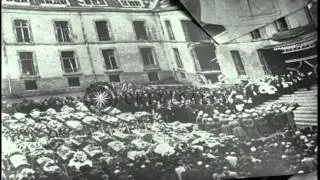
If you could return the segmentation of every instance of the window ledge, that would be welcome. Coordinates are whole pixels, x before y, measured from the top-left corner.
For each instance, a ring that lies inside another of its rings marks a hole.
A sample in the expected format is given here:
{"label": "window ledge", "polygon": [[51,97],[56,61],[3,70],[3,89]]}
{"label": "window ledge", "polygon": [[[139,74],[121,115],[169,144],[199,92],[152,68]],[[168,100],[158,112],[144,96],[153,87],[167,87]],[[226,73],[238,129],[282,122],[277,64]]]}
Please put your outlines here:
{"label": "window ledge", "polygon": [[75,72],[73,73],[64,73],[63,76],[79,76],[84,74],[80,72]]}
{"label": "window ledge", "polygon": [[144,71],[151,71],[160,70],[160,67],[158,65],[155,65],[151,66],[146,66],[144,67]]}
{"label": "window ledge", "polygon": [[29,80],[40,79],[40,76],[38,75],[34,75],[30,76],[26,75],[22,75],[21,77],[20,75],[20,79]]}
{"label": "window ledge", "polygon": [[111,69],[109,70],[104,70],[104,73],[107,74],[121,73],[124,72],[120,69]]}

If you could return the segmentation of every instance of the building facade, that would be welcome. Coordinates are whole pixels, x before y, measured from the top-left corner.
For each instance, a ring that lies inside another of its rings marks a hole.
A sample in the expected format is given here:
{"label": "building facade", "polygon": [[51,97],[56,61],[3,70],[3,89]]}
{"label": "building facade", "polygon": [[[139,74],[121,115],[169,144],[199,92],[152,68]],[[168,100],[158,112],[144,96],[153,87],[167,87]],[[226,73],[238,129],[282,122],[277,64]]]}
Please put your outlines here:
{"label": "building facade", "polygon": [[[121,82],[127,81],[139,83],[157,82],[167,79],[178,79],[184,82],[199,83],[199,78],[196,72],[200,70],[197,57],[192,54],[192,44],[199,44],[204,32],[193,23],[189,17],[175,7],[166,10],[156,7],[160,2],[150,3],[152,1],[128,0],[106,0],[96,1],[54,0],[44,1],[26,0],[14,1],[8,0],[3,2],[2,11],[2,49],[3,53],[2,60],[2,93],[14,95],[28,95],[58,93],[83,90],[91,83],[96,81]],[[196,32],[185,32],[184,26],[196,27]],[[210,54],[214,54],[213,44],[209,41],[205,45],[210,47]]]}
{"label": "building facade", "polygon": [[[105,81],[115,83],[127,82],[144,83],[160,83],[168,79],[174,79],[185,83],[202,84],[215,83],[220,72],[225,75],[229,83],[235,83],[242,79],[248,79],[257,80],[269,74],[279,73],[282,69],[272,67],[287,68],[288,60],[292,60],[301,66],[294,56],[290,58],[285,56],[282,50],[284,45],[292,47],[302,40],[293,40],[296,34],[308,36],[309,44],[315,43],[314,20],[310,14],[307,4],[298,3],[294,5],[277,4],[277,14],[273,21],[262,23],[254,29],[252,27],[236,31],[235,28],[225,26],[220,33],[210,38],[186,13],[170,2],[161,0],[4,0],[2,6],[2,95],[29,95],[50,94],[84,90],[91,83],[97,81]],[[313,48],[314,44],[304,48],[294,48],[296,52]],[[307,57],[307,64],[312,63],[315,70],[317,62]],[[289,38],[282,40],[276,37],[284,33]],[[315,53],[311,58],[317,58]],[[282,66],[278,65],[279,58]],[[310,31],[304,33],[309,27]],[[296,69],[296,64],[291,66]]]}

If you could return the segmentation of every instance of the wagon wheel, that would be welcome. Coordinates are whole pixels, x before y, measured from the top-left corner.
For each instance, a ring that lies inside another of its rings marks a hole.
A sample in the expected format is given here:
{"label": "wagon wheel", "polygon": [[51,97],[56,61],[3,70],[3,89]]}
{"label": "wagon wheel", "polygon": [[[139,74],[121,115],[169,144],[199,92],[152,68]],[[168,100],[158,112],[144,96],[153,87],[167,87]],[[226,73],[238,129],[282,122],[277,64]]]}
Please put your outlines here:
{"label": "wagon wheel", "polygon": [[94,84],[87,88],[85,96],[85,100],[87,105],[91,107],[92,106],[98,110],[100,110],[113,105],[115,101],[115,94],[111,86],[107,84],[101,84],[97,83],[99,84]]}

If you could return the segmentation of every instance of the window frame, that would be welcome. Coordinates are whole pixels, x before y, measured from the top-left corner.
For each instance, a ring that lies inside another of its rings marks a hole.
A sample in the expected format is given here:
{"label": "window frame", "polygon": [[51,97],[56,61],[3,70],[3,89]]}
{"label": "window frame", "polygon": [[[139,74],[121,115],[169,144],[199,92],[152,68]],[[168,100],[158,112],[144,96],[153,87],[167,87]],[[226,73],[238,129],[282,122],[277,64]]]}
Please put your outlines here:
{"label": "window frame", "polygon": [[[76,74],[80,74],[81,72],[81,66],[80,66],[78,54],[76,50],[74,49],[62,49],[64,50],[59,50],[59,54],[61,66],[62,68],[63,74],[68,75]],[[67,51],[72,51],[74,56],[77,69],[77,71],[75,72],[66,72],[65,70],[63,58],[62,56],[62,52],[69,52]]]}
{"label": "window frame", "polygon": [[[22,50],[18,50],[17,52],[17,56],[19,67],[20,74],[20,78],[32,78],[39,77],[38,64],[37,65],[36,52],[34,51]],[[32,53],[32,58],[33,58],[32,60],[33,66],[35,73],[35,75],[27,75],[23,74],[23,68],[21,63],[20,54],[21,53]]]}
{"label": "window frame", "polygon": [[[15,42],[21,44],[32,44],[33,42],[33,38],[31,25],[31,21],[28,19],[14,19],[16,18],[12,19],[12,22],[13,30],[15,38]],[[22,21],[26,21],[28,26],[28,30],[30,42],[24,42],[26,41],[19,42],[18,40],[16,28],[15,23],[16,20]]]}
{"label": "window frame", "polygon": [[[147,73],[147,74],[149,82],[155,82],[160,81],[160,79],[159,72],[155,71],[150,71],[148,72]],[[154,81],[150,79],[150,75],[151,73],[155,73],[157,76],[157,80]]]}
{"label": "window frame", "polygon": [[[81,81],[79,76],[71,76],[66,78],[67,82],[68,88],[81,88]],[[71,78],[77,78],[79,81],[79,86],[70,86],[69,79]]]}
{"label": "window frame", "polygon": [[[123,7],[137,8],[141,8],[144,7],[143,4],[144,3],[140,0],[119,0],[118,1],[121,5]],[[131,1],[137,2],[138,1],[140,4],[140,6],[134,6],[130,5],[130,3],[127,2],[131,2],[129,1],[133,2]],[[129,5],[126,5],[121,1],[126,1]]]}
{"label": "window frame", "polygon": [[[242,58],[239,50],[231,50],[229,51],[234,65],[237,73],[239,77],[240,76],[246,76],[247,74],[247,72]],[[243,73],[245,74],[243,74],[240,72],[239,71],[237,67],[237,63],[236,65],[235,60],[233,57],[232,52],[237,52],[238,56],[239,54],[239,59],[242,65]]]}
{"label": "window frame", "polygon": [[[283,32],[291,29],[290,28],[288,21],[286,17],[282,17],[280,18],[275,21],[274,22],[277,32]],[[283,30],[284,29],[280,29],[279,24],[280,20],[282,20],[283,19],[286,24],[287,29]]]}
{"label": "window frame", "polygon": [[[26,91],[30,92],[31,90],[31,92],[34,91],[38,91],[39,89],[39,87],[37,83],[37,80],[29,79],[28,80],[24,80],[24,86]],[[36,89],[27,89],[26,85],[26,81],[34,81],[36,86]]]}
{"label": "window frame", "polygon": [[[178,69],[184,69],[184,65],[182,61],[180,52],[178,48],[174,47],[175,48],[172,48],[176,64]],[[179,59],[178,61],[177,56],[176,51],[178,54]],[[181,64],[181,66],[178,65]]]}
{"label": "window frame", "polygon": [[[146,22],[148,22],[144,19],[136,19],[132,20],[132,24],[131,22],[134,31],[135,33],[135,40],[140,41],[146,41],[151,40],[151,36],[149,31],[147,27],[148,27]],[[139,39],[138,36],[137,32],[135,28],[134,22],[140,22],[138,21],[143,22],[144,27],[146,34],[146,38],[144,39]]]}
{"label": "window frame", "polygon": [[[262,39],[261,32],[260,34],[260,29],[256,29],[250,32],[250,33],[252,40],[257,40]],[[259,37],[255,37],[255,35],[257,35],[258,34]],[[255,34],[256,32],[257,34]]]}
{"label": "window frame", "polygon": [[[110,74],[108,75],[109,81],[109,82],[116,83],[117,83],[121,82],[121,78],[120,74]],[[120,81],[111,81],[111,76],[118,76],[119,80]]]}
{"label": "window frame", "polygon": [[[106,42],[113,41],[114,39],[112,31],[111,23],[110,23],[109,19],[97,19],[93,21],[93,25],[95,30],[96,38],[97,41],[100,42]],[[106,23],[106,27],[107,25],[108,32],[110,39],[108,40],[100,40],[99,37],[98,30],[96,24],[96,22],[102,22],[100,21],[105,21]]]}
{"label": "window frame", "polygon": [[[56,42],[60,44],[68,44],[73,43],[73,31],[72,27],[71,20],[67,19],[69,20],[63,19],[54,19],[53,21],[54,33],[56,38]],[[69,33],[68,33],[70,41],[66,41],[60,42],[58,37],[58,33],[56,25],[56,22],[67,22],[67,25]]]}
{"label": "window frame", "polygon": [[[99,4],[95,4],[91,1],[93,0],[87,0],[88,1],[92,2],[90,3],[92,4],[87,4],[85,0],[84,0],[84,4],[81,5],[84,6],[93,6],[108,7],[109,6],[108,2],[106,0],[97,0],[98,3],[99,1]],[[100,5],[100,1],[102,1],[106,4],[101,4]]]}
{"label": "window frame", "polygon": [[[176,40],[175,35],[173,31],[171,21],[170,20],[166,20],[164,21],[167,32],[169,39],[169,40],[174,41],[172,40]],[[168,26],[169,24],[169,28]]]}
{"label": "window frame", "polygon": [[[155,48],[151,46],[139,46],[138,49],[141,59],[143,67],[158,67],[159,65],[156,53],[155,52]],[[151,50],[151,51],[153,58],[154,64],[145,65],[144,63],[144,59],[141,49],[143,49],[144,48],[150,48]]]}
{"label": "window frame", "polygon": [[[119,58],[119,54],[117,50],[118,49],[114,47],[112,48],[100,48],[100,53],[103,60],[103,66],[104,70],[108,72],[113,71],[119,71],[121,66]],[[115,59],[117,65],[117,69],[107,69],[104,56],[103,53],[104,50],[113,50]]]}

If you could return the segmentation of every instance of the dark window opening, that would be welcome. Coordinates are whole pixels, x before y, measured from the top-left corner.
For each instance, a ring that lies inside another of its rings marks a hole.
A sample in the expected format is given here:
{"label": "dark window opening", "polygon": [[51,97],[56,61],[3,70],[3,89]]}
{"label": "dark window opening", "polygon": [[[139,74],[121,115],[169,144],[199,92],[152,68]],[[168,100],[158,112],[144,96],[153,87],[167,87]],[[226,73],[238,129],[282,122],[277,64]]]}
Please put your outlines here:
{"label": "dark window opening", "polygon": [[69,33],[69,27],[68,22],[64,21],[56,21],[55,23],[56,31],[58,42],[71,42],[70,36]]}
{"label": "dark window opening", "polygon": [[165,21],[165,23],[168,34],[170,40],[175,40],[174,34],[172,30],[172,27],[170,21]]}
{"label": "dark window opening", "polygon": [[186,79],[186,77],[185,73],[181,72],[180,71],[180,76],[182,79]]}
{"label": "dark window opening", "polygon": [[152,48],[142,48],[140,49],[143,60],[144,65],[146,66],[150,65],[154,65],[156,64],[155,61],[154,57],[153,50]]}
{"label": "dark window opening", "polygon": [[118,69],[118,68],[115,56],[114,51],[113,49],[110,49],[106,50],[102,50],[102,52],[105,62],[106,69],[109,70],[114,69]]}
{"label": "dark window opening", "polygon": [[108,25],[107,21],[97,21],[96,23],[96,27],[98,35],[99,41],[107,41],[111,39],[110,36],[109,32]]}
{"label": "dark window opening", "polygon": [[176,62],[177,63],[177,67],[179,68],[183,68],[183,64],[181,59],[180,54],[177,48],[173,48],[174,53]]}
{"label": "dark window opening", "polygon": [[250,33],[252,37],[252,39],[260,39],[261,37],[261,35],[259,29],[257,29],[255,30]]}
{"label": "dark window opening", "polygon": [[140,40],[148,40],[148,37],[145,25],[145,22],[143,21],[134,21],[133,23],[137,39]]}
{"label": "dark window opening", "polygon": [[21,52],[19,53],[21,66],[22,72],[22,74],[25,75],[29,76],[36,75],[36,73],[33,61],[33,53],[31,52]]}
{"label": "dark window opening", "polygon": [[64,51],[60,53],[62,54],[61,55],[63,63],[64,69],[66,73],[77,72],[78,70],[78,69],[74,53],[73,51]]}
{"label": "dark window opening", "polygon": [[236,68],[238,75],[246,75],[246,74],[242,60],[240,56],[239,51],[231,51],[231,54]]}
{"label": "dark window opening", "polygon": [[68,79],[68,83],[69,87],[79,87],[80,86],[80,82],[79,77],[69,77]]}
{"label": "dark window opening", "polygon": [[26,80],[24,81],[25,85],[25,89],[28,90],[34,90],[38,89],[38,88],[37,84],[35,80]]}
{"label": "dark window opening", "polygon": [[207,80],[211,83],[214,83],[218,81],[218,74],[206,74],[205,76]]}
{"label": "dark window opening", "polygon": [[30,41],[29,25],[27,21],[25,20],[14,20],[14,24],[16,32],[16,37],[18,42],[30,42],[31,40]]}
{"label": "dark window opening", "polygon": [[275,23],[276,27],[279,32],[285,31],[289,29],[288,25],[286,21],[285,17],[283,17],[275,21]]}
{"label": "dark window opening", "polygon": [[200,67],[202,71],[215,70],[220,70],[220,67],[216,58],[216,56],[214,46],[205,46],[203,47],[195,47],[194,50],[195,53],[199,63]]}
{"label": "dark window opening", "polygon": [[197,42],[205,40],[207,41],[211,39],[210,38],[206,33],[206,32],[201,29],[194,21],[188,20],[182,20],[182,24],[185,34],[187,41]]}
{"label": "dark window opening", "polygon": [[110,82],[120,82],[120,75],[118,74],[114,75],[109,75]]}
{"label": "dark window opening", "polygon": [[157,72],[149,72],[148,75],[149,81],[159,81],[159,77]]}

